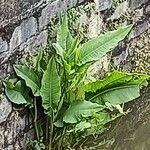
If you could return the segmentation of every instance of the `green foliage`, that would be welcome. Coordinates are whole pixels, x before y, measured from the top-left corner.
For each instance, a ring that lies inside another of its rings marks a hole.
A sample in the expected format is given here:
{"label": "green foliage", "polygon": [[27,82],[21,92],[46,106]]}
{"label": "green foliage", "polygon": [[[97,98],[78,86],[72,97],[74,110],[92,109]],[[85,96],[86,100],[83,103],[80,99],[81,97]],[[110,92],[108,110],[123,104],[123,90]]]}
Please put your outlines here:
{"label": "green foliage", "polygon": [[89,135],[93,134],[94,135],[96,133],[102,133],[104,130],[104,125],[111,121],[111,118],[109,114],[105,112],[100,112],[96,113],[93,113],[92,117],[90,121],[91,127],[87,129],[89,130],[86,131],[86,136]]}
{"label": "green foliage", "polygon": [[20,104],[27,104],[27,99],[30,97],[27,97],[28,92],[29,92],[27,88],[24,88],[24,86],[22,82],[18,81],[15,85],[11,83],[7,82],[3,84],[5,84],[5,91],[6,95],[13,103]]}
{"label": "green foliage", "polygon": [[86,129],[90,128],[91,126],[91,124],[90,123],[85,121],[82,121],[76,125],[75,128],[75,132],[79,132],[80,131],[81,132],[85,130]]}
{"label": "green foliage", "polygon": [[78,65],[81,65],[86,63],[89,62],[97,60],[101,58],[113,48],[117,46],[118,42],[124,39],[127,34],[128,34],[132,27],[130,24],[129,26],[121,27],[114,31],[110,31],[104,34],[90,40],[82,45],[81,46],[79,49],[80,49],[80,59],[78,61]]}
{"label": "green foliage", "polygon": [[90,82],[90,81],[86,83],[85,87],[85,91],[88,92],[95,92],[98,90],[104,91],[102,90],[107,89],[119,86],[130,85],[141,85],[145,80],[149,78],[149,76],[144,74],[137,74],[131,73],[133,74],[118,71],[114,71],[111,73],[102,80],[98,80],[94,82]]}
{"label": "green foliage", "polygon": [[59,24],[59,28],[57,34],[57,43],[61,46],[59,47],[63,47],[61,48],[65,51],[67,47],[67,39],[69,31],[68,26],[68,22],[67,15],[63,15],[65,16],[61,18]]}
{"label": "green foliage", "polygon": [[140,91],[139,86],[129,85],[131,86],[122,86],[109,89],[105,91],[99,93],[92,97],[90,100],[101,104],[102,103],[108,102],[113,105],[115,105],[125,103],[130,101],[140,96]]}
{"label": "green foliage", "polygon": [[104,107],[95,103],[89,102],[91,101],[87,101],[83,100],[85,101],[75,102],[72,104],[70,106],[66,111],[63,117],[63,121],[67,123],[75,123],[79,122],[82,118],[82,117],[84,118],[85,116],[85,118],[90,116],[93,114],[91,113],[98,112],[104,109]]}
{"label": "green foliage", "polygon": [[87,82],[87,84],[85,86],[85,91],[88,92],[96,92],[98,90],[102,90],[106,87],[110,88],[111,87],[115,86],[116,85],[121,85],[125,84],[129,81],[132,80],[132,75],[129,75],[129,74],[117,71],[114,71],[111,73],[102,80],[98,80],[94,82],[89,82],[91,81]]}
{"label": "green foliage", "polygon": [[57,107],[60,100],[61,87],[60,86],[60,78],[57,72],[55,59],[52,57],[49,61],[48,66],[47,64],[47,68],[43,75],[42,82],[41,91],[40,89],[40,94],[42,98],[42,105],[44,108],[46,112],[50,117],[52,112],[56,107]]}
{"label": "green foliage", "polygon": [[36,140],[33,140],[35,141],[29,142],[27,150],[28,149],[31,150],[29,149],[40,150],[45,150],[45,145],[43,143]]}
{"label": "green foliage", "polygon": [[[66,14],[60,21],[56,40],[50,53],[45,54],[44,49],[40,49],[36,57],[35,64],[31,66],[19,65],[14,65],[14,69],[18,77],[18,82],[13,83],[10,81],[5,82],[5,92],[10,101],[16,104],[29,104],[34,106],[34,110],[30,106],[29,108],[34,119],[33,120],[35,129],[36,137],[34,141],[31,145],[32,149],[45,149],[49,150],[54,149],[66,149],[82,139],[82,137],[102,132],[105,124],[111,121],[112,117],[108,109],[108,104],[112,111],[116,108],[121,111],[121,106],[120,104],[128,102],[136,98],[140,95],[140,89],[142,85],[145,85],[146,81],[149,77],[148,75],[130,74],[117,71],[110,73],[107,77],[102,80],[97,80],[94,82],[87,80],[87,70],[92,63],[103,56],[117,46],[118,42],[124,39],[132,27],[132,25],[121,27],[114,31],[110,31],[104,34],[92,39],[82,45],[78,36],[73,38],[68,28],[68,20]],[[43,119],[38,114],[42,109],[45,114],[45,122],[44,126],[38,119]],[[42,127],[46,127],[47,128],[42,130]]]}
{"label": "green foliage", "polygon": [[31,88],[32,91],[35,96],[39,96],[40,94],[40,79],[37,74],[34,70],[33,68],[28,67],[24,65],[14,65],[14,69],[17,75],[18,76],[25,80],[27,86]]}
{"label": "green foliage", "polygon": [[44,59],[43,60],[44,56],[44,50],[41,48],[40,47],[38,54],[36,58],[35,67],[35,69],[36,67],[39,73],[41,70],[45,70],[46,68],[46,63]]}
{"label": "green foliage", "polygon": [[108,76],[104,79],[102,80],[98,80],[94,82],[87,83],[85,86],[85,91],[88,92],[94,92],[93,96],[91,96],[90,101],[96,102],[100,104],[108,102],[113,105],[115,105],[125,103],[130,101],[140,96],[140,85],[145,84],[144,82],[150,77],[147,75],[137,74],[133,74],[125,73],[117,71],[114,71]]}

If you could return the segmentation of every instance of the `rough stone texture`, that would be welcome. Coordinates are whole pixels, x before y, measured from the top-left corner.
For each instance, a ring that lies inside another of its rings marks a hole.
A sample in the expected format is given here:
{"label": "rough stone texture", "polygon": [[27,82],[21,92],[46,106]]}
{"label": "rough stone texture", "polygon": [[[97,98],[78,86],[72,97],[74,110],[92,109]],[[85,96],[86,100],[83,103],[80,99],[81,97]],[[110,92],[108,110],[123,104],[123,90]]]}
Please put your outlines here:
{"label": "rough stone texture", "polygon": [[30,17],[29,19],[22,22],[14,31],[12,35],[12,38],[10,40],[10,50],[13,50],[22,43],[24,42],[32,36],[36,34],[37,28],[37,21],[34,17]]}
{"label": "rough stone texture", "polygon": [[95,4],[96,2],[96,7],[98,11],[103,11],[107,9],[110,9],[111,8],[111,4],[112,2],[111,1],[113,0],[94,0]]}
{"label": "rough stone texture", "polygon": [[[24,55],[26,52],[35,50],[35,48],[41,45],[45,46],[47,42],[48,34],[48,29],[47,31],[48,24],[51,18],[55,15],[66,10],[66,9],[85,2],[84,0],[28,0],[24,1],[12,0],[7,1],[2,0],[0,3],[0,64],[0,81],[7,75],[13,71],[11,65]],[[140,68],[139,62],[139,58],[147,58],[141,61],[146,64],[147,70],[150,70],[149,53],[149,41],[148,39],[150,31],[150,4],[149,0],[133,0],[127,1],[122,4],[117,4],[116,10],[110,10],[115,0],[94,0],[96,7],[96,12],[91,14],[90,18],[87,18],[88,30],[89,31],[88,36],[93,37],[100,33],[102,31],[109,29],[108,26],[120,22],[124,20],[130,21],[134,23],[134,27],[129,36],[124,43],[120,43],[118,47],[114,51],[112,59],[114,67],[123,69],[129,71],[133,68],[138,66]],[[33,130],[29,131],[30,127],[30,117],[29,113],[25,110],[16,110],[14,106],[12,107],[6,98],[2,98],[2,100],[0,103],[0,149],[9,150],[16,150],[25,149],[25,142],[28,137],[32,138]],[[125,129],[126,133],[130,132],[136,135],[134,142],[136,143],[140,137],[141,130],[150,130],[150,126],[147,126],[147,122],[145,120],[145,128],[143,125],[142,119],[145,119],[146,114],[149,113],[149,98],[144,97],[142,103],[140,100],[136,102],[136,106],[135,111],[131,115],[126,117],[121,120],[123,120],[119,127],[122,131]],[[117,143],[117,139],[121,138],[120,134],[121,134],[120,130],[115,130],[118,134],[114,135],[113,134],[107,139],[114,138]],[[101,62],[97,62],[94,68],[96,68],[96,72],[102,72],[99,68]],[[123,137],[120,146],[115,148],[119,150],[124,148],[123,144],[125,139]],[[134,123],[130,125],[135,132],[132,132],[130,128],[126,128],[129,124],[134,118]],[[140,146],[146,139],[144,138],[139,142],[139,147],[142,149]],[[114,149],[114,145],[109,144],[109,149]],[[126,125],[123,129],[120,126],[124,124],[124,119]],[[135,130],[137,126],[134,124],[139,124],[139,129]],[[106,56],[102,62],[104,62],[108,60]],[[106,68],[102,69],[107,70],[107,65],[103,64]],[[4,90],[0,87],[0,93]],[[132,148],[127,146],[127,149],[132,149]],[[138,56],[139,57],[133,60],[133,58]],[[147,93],[150,91],[148,89]]]}
{"label": "rough stone texture", "polygon": [[8,51],[8,45],[6,41],[3,41],[1,37],[0,38],[0,53],[7,51]]}
{"label": "rough stone texture", "polygon": [[137,8],[149,1],[150,0],[130,0],[129,3],[130,7],[133,9]]}
{"label": "rough stone texture", "polygon": [[11,103],[9,102],[7,102],[9,101],[5,98],[1,100],[0,105],[0,124],[5,121],[6,121],[7,118],[10,113],[11,113],[12,109]]}
{"label": "rough stone texture", "polygon": [[0,148],[2,149],[11,150],[15,149],[16,150],[25,149],[27,138],[33,139],[33,133],[29,132],[28,133],[27,135],[25,132],[30,129],[28,129],[30,124],[29,124],[30,122],[28,120],[27,115],[23,114],[22,116],[20,115],[21,111],[20,112],[18,111],[13,110],[9,115],[9,119],[8,117],[7,120],[2,123],[1,122],[0,131],[0,136],[2,140],[1,140],[0,144]]}
{"label": "rough stone texture", "polygon": [[25,149],[26,144],[25,143],[30,136],[31,140],[33,137],[33,132],[31,129],[30,132],[26,133],[26,129],[28,132],[30,127],[30,122],[32,122],[28,119],[30,119],[29,115],[26,111],[22,109],[18,110],[13,109],[11,104],[2,94],[0,104],[0,136],[1,140],[0,145],[0,149],[8,150],[12,150],[14,149],[16,150]]}

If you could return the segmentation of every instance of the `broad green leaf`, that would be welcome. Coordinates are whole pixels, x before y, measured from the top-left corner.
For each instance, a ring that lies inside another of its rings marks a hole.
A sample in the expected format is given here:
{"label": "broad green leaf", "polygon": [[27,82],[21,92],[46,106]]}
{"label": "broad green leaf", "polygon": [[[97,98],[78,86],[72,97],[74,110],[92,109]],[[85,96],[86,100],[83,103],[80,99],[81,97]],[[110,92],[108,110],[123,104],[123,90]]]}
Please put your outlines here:
{"label": "broad green leaf", "polygon": [[44,73],[42,80],[42,85],[40,93],[42,97],[42,105],[44,108],[46,113],[50,116],[53,109],[58,106],[58,104],[60,100],[61,89],[60,84],[60,78],[57,71],[55,59],[52,57],[49,61],[46,71]]}
{"label": "broad green leaf", "polygon": [[10,101],[16,104],[26,104],[30,102],[31,102],[31,100],[29,96],[28,95],[29,91],[27,87],[23,87],[26,85],[22,85],[24,84],[20,81],[18,81],[15,85],[11,86],[9,86],[11,85],[6,83],[4,84],[5,86],[5,91],[6,95]]}
{"label": "broad green leaf", "polygon": [[80,101],[72,103],[68,109],[66,111],[63,118],[63,121],[67,123],[76,123],[82,119],[83,116],[85,118],[90,116],[93,114],[91,113],[98,112],[104,109],[104,107],[98,104],[87,101]]}
{"label": "broad green leaf", "polygon": [[108,112],[103,111],[103,112],[94,113],[92,116],[91,124],[92,122],[93,126],[95,124],[96,126],[96,121],[99,125],[103,125],[107,123],[111,120],[110,115]]}
{"label": "broad green leaf", "polygon": [[[79,59],[80,61],[81,56],[82,58],[81,54],[81,50],[78,48],[77,47],[75,54],[75,63],[76,65]],[[84,64],[86,64],[85,62]]]}
{"label": "broad green leaf", "polygon": [[76,125],[75,128],[75,132],[82,132],[87,129],[91,127],[91,123],[84,121],[82,121]]}
{"label": "broad green leaf", "polygon": [[44,54],[44,52],[42,48],[40,48],[38,52],[38,54],[36,58],[35,68],[39,71],[40,71],[41,66],[41,62],[43,58]]}
{"label": "broad green leaf", "polygon": [[112,73],[107,76],[107,77],[102,80],[98,80],[94,82],[90,82],[85,85],[85,91],[88,92],[96,92],[98,90],[109,89],[107,88],[117,87],[125,85],[140,85],[145,82],[145,80],[149,78],[150,76],[147,75],[127,73],[118,71],[113,71]]}
{"label": "broad green leaf", "polygon": [[16,90],[17,89],[10,89],[6,88],[5,91],[6,95],[10,101],[16,104],[27,104],[27,102],[23,95],[21,94],[23,93],[19,93],[21,92]]}
{"label": "broad green leaf", "polygon": [[88,136],[92,134],[92,135],[97,134],[98,134],[102,133],[105,129],[104,125],[111,121],[111,119],[109,113],[103,112],[97,112],[99,113],[94,113],[91,118],[93,119],[89,120],[90,124],[91,122],[91,127],[87,129],[86,134],[85,132],[85,136]]}
{"label": "broad green leaf", "polygon": [[68,87],[70,88],[67,92],[69,96],[69,98],[71,101],[70,102],[76,101],[79,100],[84,100],[85,98],[85,92],[83,88],[84,88],[82,85],[82,83],[77,84],[75,83],[73,83],[77,85],[71,85],[74,87]]}
{"label": "broad green leaf", "polygon": [[83,65],[78,67],[77,71],[76,72],[80,74],[84,74],[85,75],[86,74],[88,69],[91,65],[91,63],[87,63]]}
{"label": "broad green leaf", "polygon": [[31,88],[32,91],[35,96],[39,96],[40,94],[40,79],[37,74],[34,70],[33,68],[30,68],[24,65],[14,65],[14,69],[17,75],[23,79],[25,80],[27,86]]}
{"label": "broad green leaf", "polygon": [[118,86],[118,84],[126,83],[133,78],[132,77],[132,76],[125,73],[119,72],[120,71],[115,71],[113,72],[107,76],[107,77],[102,80],[98,80],[94,82],[90,82],[85,85],[85,91],[88,92],[96,92],[97,90],[101,90],[105,88],[107,87],[105,86],[109,86],[114,85]]}
{"label": "broad green leaf", "polygon": [[63,117],[62,113],[63,115],[66,110],[66,107],[62,107],[64,101],[64,97],[65,97],[64,95],[61,99],[61,101],[59,103],[58,110],[57,108],[58,115],[57,115],[55,119],[54,117],[54,125],[59,128],[60,128],[64,127],[63,118]]}
{"label": "broad green leaf", "polygon": [[67,15],[65,14],[62,18],[61,23],[60,21],[59,28],[57,34],[57,43],[61,46],[64,51],[66,50],[66,45],[68,33],[69,32],[68,25]]}
{"label": "broad green leaf", "polygon": [[79,43],[79,41],[78,37],[78,36],[74,38],[76,39],[73,39],[69,53],[71,55],[73,55],[76,50]]}
{"label": "broad green leaf", "polygon": [[74,76],[72,77],[74,78],[70,78],[69,82],[71,82],[71,84],[69,88],[70,89],[74,88],[75,90],[82,81],[84,83],[87,70],[89,68],[90,64],[86,63],[88,64],[83,65],[79,67],[78,68],[76,71],[74,70],[73,69],[70,75]]}
{"label": "broad green leaf", "polygon": [[72,45],[74,43],[74,39],[70,33],[69,31],[68,34],[66,44],[67,54],[71,54],[72,50],[71,51]]}
{"label": "broad green leaf", "polygon": [[70,74],[71,69],[71,65],[66,62],[68,61],[64,60],[63,63],[65,70],[67,74]]}
{"label": "broad green leaf", "polygon": [[129,26],[121,27],[114,31],[111,31],[107,32],[104,34],[94,38],[83,44],[80,48],[81,57],[80,58],[78,61],[78,64],[79,66],[88,62],[94,61],[99,59],[103,57],[107,53],[117,46],[118,42],[124,39],[127,34],[128,34],[131,29],[132,26],[130,24]]}
{"label": "broad green leaf", "polygon": [[44,49],[41,48],[38,54],[37,59],[37,65],[36,69],[38,66],[38,72],[42,71],[40,70],[44,71],[46,70],[46,68],[47,64],[45,59],[44,58]]}
{"label": "broad green leaf", "polygon": [[60,119],[58,119],[55,123],[54,121],[54,125],[58,128],[62,128],[64,125],[62,120]]}
{"label": "broad green leaf", "polygon": [[56,52],[60,57],[61,55],[61,57],[64,61],[64,49],[58,44],[60,43],[53,43],[53,47],[55,48]]}
{"label": "broad green leaf", "polygon": [[143,86],[141,85],[147,86],[148,84],[147,80],[150,78],[150,75],[144,74],[138,74],[134,73],[130,75],[132,75],[132,80],[131,80],[127,83],[130,85],[136,85]]}
{"label": "broad green leaf", "polygon": [[78,84],[76,95],[76,100],[84,100],[85,98],[85,92],[83,88],[84,88],[81,82],[80,84]]}
{"label": "broad green leaf", "polygon": [[[72,37],[72,41],[70,41],[67,47],[67,59],[69,59],[69,63],[72,64],[74,64],[75,55],[76,53],[78,44],[79,44],[78,38],[77,36],[74,40]],[[69,34],[70,34],[70,33],[69,32]],[[70,45],[69,46],[69,44],[70,44]]]}
{"label": "broad green leaf", "polygon": [[108,102],[113,105],[115,105],[125,103],[131,101],[140,96],[140,90],[139,86],[135,85],[130,85],[126,86],[121,86],[113,88],[108,89],[102,92],[96,94],[89,100],[95,102],[99,104],[103,103]]}

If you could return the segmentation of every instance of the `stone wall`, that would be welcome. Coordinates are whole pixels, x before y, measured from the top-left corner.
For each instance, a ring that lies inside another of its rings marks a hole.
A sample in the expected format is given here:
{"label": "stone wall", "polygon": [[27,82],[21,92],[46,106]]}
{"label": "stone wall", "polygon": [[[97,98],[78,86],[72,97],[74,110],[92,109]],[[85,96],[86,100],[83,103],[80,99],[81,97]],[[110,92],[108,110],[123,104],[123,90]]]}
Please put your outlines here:
{"label": "stone wall", "polygon": [[[81,5],[88,1],[82,0],[27,0],[25,1],[21,0],[19,1],[15,0],[3,1],[0,2],[0,62],[0,80],[3,80],[5,76],[11,74],[12,70],[12,64],[18,61],[23,55],[29,51],[33,51],[37,47],[41,45],[46,45],[48,37],[48,24],[51,18],[57,14],[66,10],[74,6]],[[89,37],[92,37],[99,33],[115,27],[123,22],[134,23],[134,27],[129,36],[124,42],[120,43],[118,47],[115,50],[113,54],[112,60],[114,67],[123,69],[129,71],[136,70],[140,72],[145,70],[150,70],[150,65],[149,61],[150,53],[149,49],[150,45],[149,37],[150,37],[150,0],[131,0],[127,1],[123,0],[93,0],[89,5],[94,4],[96,9],[91,13],[90,17],[86,15],[81,16],[82,22],[86,22],[88,30]],[[31,128],[30,123],[30,113],[26,110],[12,106],[10,102],[7,101],[3,94],[1,94],[0,109],[0,135],[1,139],[0,144],[0,149],[9,150],[16,150],[25,149],[25,142],[28,137],[32,138],[32,130],[28,130]],[[139,116],[141,112],[150,106],[147,102],[145,108],[138,112],[137,116]],[[3,93],[2,85],[0,82],[0,93]],[[97,72],[98,70],[97,64],[95,68]],[[143,60],[143,56],[144,57],[148,58]],[[148,108],[145,113],[149,112]],[[136,123],[140,122],[141,120],[136,121]],[[140,58],[142,58],[140,62]]]}

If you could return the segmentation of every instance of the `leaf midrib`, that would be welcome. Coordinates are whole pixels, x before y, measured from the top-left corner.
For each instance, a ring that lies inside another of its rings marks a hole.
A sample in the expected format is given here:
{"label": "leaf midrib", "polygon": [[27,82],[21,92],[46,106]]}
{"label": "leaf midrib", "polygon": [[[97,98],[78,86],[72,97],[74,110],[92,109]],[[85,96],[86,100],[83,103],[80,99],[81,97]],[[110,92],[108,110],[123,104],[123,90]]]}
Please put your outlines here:
{"label": "leaf midrib", "polygon": [[[24,73],[17,67],[16,66],[17,69],[22,75],[27,77],[28,77],[28,78],[30,81],[31,82],[39,89],[39,87],[36,82],[33,81],[28,75],[28,73],[27,73],[24,75]],[[22,79],[22,76],[21,75],[17,75],[20,76]],[[35,76],[37,75],[33,72]],[[25,82],[28,82],[25,80],[24,78]],[[36,92],[36,91],[35,90],[35,92]]]}
{"label": "leaf midrib", "polygon": [[130,85],[126,86],[122,86],[109,89],[108,89],[97,94],[88,100],[91,101],[99,96],[108,92],[110,92],[114,90],[120,89],[131,88],[136,87],[140,87],[137,85]]}
{"label": "leaf midrib", "polygon": [[[14,93],[17,93],[15,96],[19,97],[17,95],[19,94],[23,97],[24,101],[25,102],[20,102],[20,100],[18,104],[25,104],[27,102],[25,98],[22,94],[22,93],[15,89],[13,89]],[[11,90],[7,88],[6,87],[6,93],[8,93],[7,90]],[[9,97],[7,94],[6,95]],[[14,100],[13,102],[15,103]]]}
{"label": "leaf midrib", "polygon": [[[116,79],[111,82],[109,82],[109,83],[98,89],[97,90],[104,88],[105,86],[110,86],[112,84],[113,85],[114,82],[117,82],[117,81],[129,76],[120,77],[120,78]],[[95,85],[97,81],[93,82]],[[93,92],[96,91],[95,89]],[[104,82],[101,80],[101,82]],[[129,84],[128,86],[131,85]],[[128,81],[126,83],[128,83]],[[100,80],[99,80],[100,81]],[[130,80],[129,80],[130,81]],[[121,81],[120,81],[121,82]],[[92,83],[91,83],[92,84]],[[88,84],[87,84],[88,85]]]}
{"label": "leaf midrib", "polygon": [[[49,86],[50,90],[49,95],[49,106],[52,110],[52,104],[51,97],[52,93],[51,95],[52,91],[51,87],[51,83],[52,79],[51,81],[52,71],[51,72],[49,68],[50,75],[49,78],[50,83]],[[50,68],[52,68],[52,63],[53,63],[51,58]],[[48,71],[47,72],[48,74]]]}
{"label": "leaf midrib", "polygon": [[[106,40],[105,44],[103,44],[99,46],[96,47],[94,51],[98,51],[96,50],[101,48],[99,47],[104,47],[106,44],[107,46],[107,44],[110,40],[113,41],[113,39],[119,34],[115,35],[115,37],[114,38],[110,37]],[[83,61],[86,61],[84,60],[94,52],[92,50],[91,52],[86,54],[80,61],[79,64],[83,64]],[[109,51],[106,52],[109,52],[110,50],[112,48],[109,48]],[[101,52],[100,50],[99,53],[102,53],[104,51]],[[127,31],[125,29],[125,31],[123,33]],[[123,39],[122,37],[120,41]],[[82,46],[81,49],[82,51]],[[89,61],[91,61],[90,59]],[[113,32],[113,31],[112,30],[112,32]],[[118,42],[119,42],[119,41],[118,40]]]}

